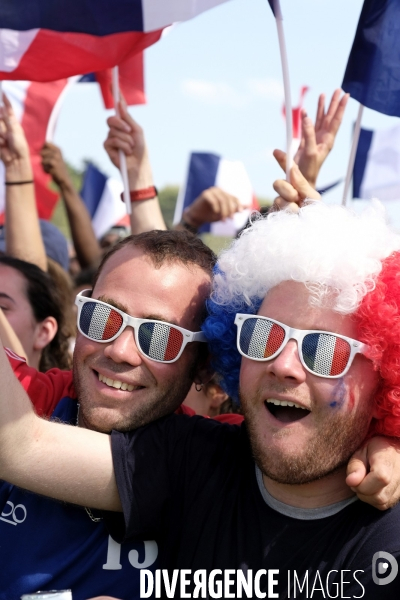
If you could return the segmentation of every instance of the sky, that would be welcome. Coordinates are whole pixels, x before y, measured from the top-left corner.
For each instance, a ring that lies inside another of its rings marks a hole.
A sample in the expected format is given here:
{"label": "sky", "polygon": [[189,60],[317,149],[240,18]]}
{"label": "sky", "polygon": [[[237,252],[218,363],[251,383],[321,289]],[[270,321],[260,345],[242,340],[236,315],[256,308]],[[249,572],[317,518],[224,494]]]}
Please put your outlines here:
{"label": "sky", "polygon": [[[210,151],[232,160],[241,160],[245,165],[257,196],[273,198],[272,182],[283,175],[271,154],[274,148],[285,149],[285,123],[282,116],[283,88],[276,25],[267,0],[231,0],[191,20],[175,26],[160,41],[145,52],[146,105],[129,108],[131,113],[144,129],[149,149],[155,183],[160,188],[169,184],[183,184],[190,151]],[[322,91],[329,97],[341,84],[362,6],[362,0],[281,0],[290,74],[293,106],[297,105],[301,85],[310,86],[304,105],[309,115],[314,118],[318,96]],[[104,110],[96,84],[76,84],[68,93],[61,111],[54,140],[61,148],[66,159],[76,167],[81,167],[83,159],[92,159],[107,175],[120,176],[111,164],[102,146],[107,133],[106,118],[113,112]],[[345,176],[350,150],[352,128],[358,111],[358,103],[351,98],[334,148],[322,170],[317,184],[321,187]],[[364,109],[362,127],[383,130],[398,124],[398,119]],[[342,185],[325,195],[328,202],[341,202]]]}

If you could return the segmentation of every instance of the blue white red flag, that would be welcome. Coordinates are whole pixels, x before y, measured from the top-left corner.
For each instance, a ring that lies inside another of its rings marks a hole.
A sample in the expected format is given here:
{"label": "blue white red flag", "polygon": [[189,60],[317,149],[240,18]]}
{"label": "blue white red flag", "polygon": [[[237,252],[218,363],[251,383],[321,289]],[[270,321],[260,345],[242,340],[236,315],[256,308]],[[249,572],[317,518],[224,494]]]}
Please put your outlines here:
{"label": "blue white red flag", "polygon": [[23,79],[37,81],[48,81],[85,73],[100,71],[119,65],[136,53],[156,42],[160,37],[163,29],[175,22],[189,19],[228,0],[221,0],[132,0],[86,0],[83,9],[81,0],[1,0],[0,6],[0,79]]}
{"label": "blue white red flag", "polygon": [[380,200],[400,200],[400,125],[386,130],[374,131],[361,129],[354,166],[353,177],[353,197],[364,199],[378,198]]}
{"label": "blue white red flag", "polygon": [[360,17],[355,37],[349,58],[342,85],[342,89],[363,105],[369,108],[391,116],[400,116],[400,0],[365,0]]}
{"label": "blue white red flag", "polygon": [[81,192],[81,196],[91,217],[93,229],[98,240],[112,227],[116,225],[124,225],[129,227],[129,217],[127,216],[125,206],[121,199],[120,195],[123,190],[123,185],[121,181],[117,179],[109,178],[100,171],[93,164],[88,164],[84,177]]}
{"label": "blue white red flag", "polygon": [[[144,87],[144,53],[141,52],[134,55],[119,65],[119,88],[128,106],[142,104],[146,104],[146,97]],[[112,91],[112,69],[108,69],[84,75],[79,79],[79,82],[96,82],[99,84],[105,108],[110,109],[114,108],[114,101]]]}
{"label": "blue white red flag", "polygon": [[[59,196],[56,192],[50,189],[51,176],[45,173],[41,166],[40,151],[46,139],[46,133],[50,116],[57,101],[69,82],[64,79],[55,82],[41,83],[25,81],[8,81],[3,83],[3,88],[12,105],[15,114],[23,128],[29,145],[30,155],[34,176],[36,201],[39,217],[46,220],[50,219],[54,208]],[[0,160],[0,224],[4,219],[4,200],[5,196],[4,179],[4,165]]]}
{"label": "blue white red flag", "polygon": [[190,205],[202,192],[211,187],[215,186],[236,197],[245,209],[224,221],[220,221],[206,224],[199,229],[200,234],[207,232],[221,236],[233,236],[245,226],[251,212],[260,208],[244,165],[239,161],[230,161],[212,153],[192,153],[190,157],[189,166],[186,181],[180,191],[175,210],[174,219],[174,224],[179,223],[184,209]]}

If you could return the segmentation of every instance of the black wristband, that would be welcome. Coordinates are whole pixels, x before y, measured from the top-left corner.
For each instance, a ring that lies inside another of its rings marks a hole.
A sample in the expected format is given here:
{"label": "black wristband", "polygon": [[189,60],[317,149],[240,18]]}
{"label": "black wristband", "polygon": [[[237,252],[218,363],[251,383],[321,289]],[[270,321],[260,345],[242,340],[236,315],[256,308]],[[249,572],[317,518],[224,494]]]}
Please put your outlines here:
{"label": "black wristband", "polygon": [[6,181],[4,182],[6,186],[19,185],[29,184],[33,184],[34,182],[34,180],[25,180],[23,181]]}

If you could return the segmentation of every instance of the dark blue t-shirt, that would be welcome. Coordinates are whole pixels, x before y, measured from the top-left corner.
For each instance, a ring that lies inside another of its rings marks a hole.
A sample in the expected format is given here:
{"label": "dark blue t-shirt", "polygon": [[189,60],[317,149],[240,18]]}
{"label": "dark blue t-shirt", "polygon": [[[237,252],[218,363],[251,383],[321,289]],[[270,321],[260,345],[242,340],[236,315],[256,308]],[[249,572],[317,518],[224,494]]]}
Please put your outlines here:
{"label": "dark blue t-shirt", "polygon": [[[390,580],[400,559],[400,505],[383,513],[354,498],[339,504],[319,509],[297,509],[277,502],[267,494],[261,476],[254,463],[245,426],[237,427],[222,425],[200,418],[174,415],[133,432],[112,434],[114,467],[125,518],[112,513],[105,515],[109,529],[118,541],[150,537],[158,542],[160,551],[159,560],[161,567],[169,570],[170,583],[174,569],[187,569],[189,573],[179,573],[173,597],[181,597],[182,576],[189,582],[186,591],[194,590],[204,576],[211,587],[198,587],[198,594],[203,588],[218,594],[212,597],[237,597],[237,586],[245,576],[252,587],[247,597],[242,588],[242,597],[314,598],[362,598],[370,600],[398,600],[400,596],[400,575]],[[225,586],[225,576],[232,585]],[[161,590],[165,590],[162,573]],[[222,587],[218,592],[217,579]]]}
{"label": "dark blue t-shirt", "polygon": [[[0,481],[0,600],[19,600],[22,594],[40,590],[71,589],[75,600],[84,600],[99,595],[108,595],[127,600],[139,598],[139,582],[140,568],[154,569],[158,551],[155,541],[138,541],[121,545],[113,541],[105,529],[103,520],[94,523],[83,508],[76,507],[35,495]],[[77,416],[77,401],[65,396],[54,410],[52,417],[75,425]]]}

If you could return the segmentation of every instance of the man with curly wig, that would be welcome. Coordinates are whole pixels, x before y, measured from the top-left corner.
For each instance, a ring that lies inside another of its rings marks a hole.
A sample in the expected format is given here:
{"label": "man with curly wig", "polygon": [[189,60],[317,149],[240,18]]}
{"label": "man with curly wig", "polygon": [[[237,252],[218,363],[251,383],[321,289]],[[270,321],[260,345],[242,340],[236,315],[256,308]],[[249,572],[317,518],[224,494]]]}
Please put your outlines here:
{"label": "man with curly wig", "polygon": [[[397,599],[400,591],[397,560],[400,556],[400,506],[382,513],[359,500],[352,489],[356,484],[354,471],[346,477],[346,463],[355,451],[374,435],[400,436],[399,360],[400,298],[400,236],[390,232],[378,203],[360,216],[344,208],[305,201],[306,197],[318,198],[294,166],[291,183],[277,181],[278,205],[289,203],[288,209],[255,221],[221,257],[217,266],[207,320],[203,328],[209,340],[215,364],[227,391],[241,403],[246,423],[240,428],[197,417],[170,415],[135,431],[113,432],[111,438],[100,433],[39,420],[32,412],[23,392],[18,390],[0,354],[4,386],[13,391],[13,403],[0,402],[0,476],[33,491],[91,507],[110,510],[104,517],[115,540],[153,538],[159,543],[162,571],[156,575],[142,569],[141,597],[161,597],[340,598]],[[381,444],[380,437],[374,437],[365,448]]]}

